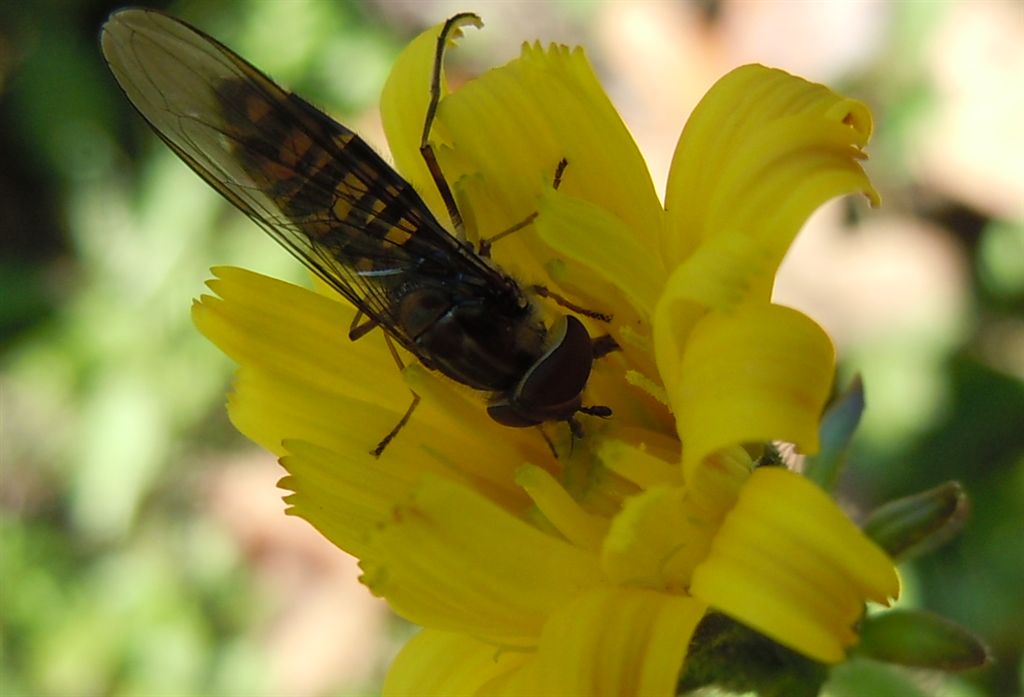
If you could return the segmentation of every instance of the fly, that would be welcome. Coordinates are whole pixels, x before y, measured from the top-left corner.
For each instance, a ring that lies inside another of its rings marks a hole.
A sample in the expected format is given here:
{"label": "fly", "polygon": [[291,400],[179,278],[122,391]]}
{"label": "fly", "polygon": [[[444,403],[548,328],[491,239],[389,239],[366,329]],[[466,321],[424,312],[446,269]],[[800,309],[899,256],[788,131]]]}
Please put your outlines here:
{"label": "fly", "polygon": [[[357,308],[365,323],[352,325],[348,334],[353,341],[377,326],[426,366],[460,383],[490,394],[487,412],[498,423],[512,427],[538,426],[548,421],[565,421],[576,438],[582,433],[575,414],[610,416],[610,408],[581,404],[594,359],[618,347],[609,336],[592,339],[578,317],[563,314],[549,328],[539,318],[522,288],[488,259],[489,240],[477,250],[463,238],[461,216],[427,139],[438,102],[442,53],[449,36],[464,22],[480,23],[471,13],[450,18],[439,35],[431,95],[421,149],[459,237],[449,234],[410,185],[352,131],[280,86],[217,40],[179,20],[153,10],[127,9],[113,13],[102,29],[101,46],[108,65],[128,99],[159,136],[189,167]],[[399,423],[372,451],[377,457],[408,420],[420,399],[417,395]],[[577,307],[540,287],[533,289],[581,315],[609,319]],[[529,224],[535,214],[500,236]]]}

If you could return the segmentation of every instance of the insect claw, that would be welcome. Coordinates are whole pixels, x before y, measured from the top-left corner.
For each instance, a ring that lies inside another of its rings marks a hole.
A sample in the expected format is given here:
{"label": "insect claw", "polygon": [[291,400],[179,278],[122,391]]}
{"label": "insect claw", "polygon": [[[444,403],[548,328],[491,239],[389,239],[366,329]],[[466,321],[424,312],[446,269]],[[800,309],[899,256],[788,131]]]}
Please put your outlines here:
{"label": "insect claw", "polygon": [[595,405],[591,406],[581,406],[577,411],[585,414],[602,418],[607,418],[612,416],[613,412],[611,408],[603,405]]}

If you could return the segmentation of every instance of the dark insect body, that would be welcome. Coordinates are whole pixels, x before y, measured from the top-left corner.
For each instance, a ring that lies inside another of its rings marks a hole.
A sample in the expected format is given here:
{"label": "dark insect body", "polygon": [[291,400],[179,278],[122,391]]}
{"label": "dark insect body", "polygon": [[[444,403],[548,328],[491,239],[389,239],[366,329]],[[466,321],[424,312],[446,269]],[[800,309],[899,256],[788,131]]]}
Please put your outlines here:
{"label": "dark insect body", "polygon": [[[491,393],[488,412],[495,421],[511,427],[535,426],[550,421],[567,421],[576,437],[581,431],[574,414],[611,415],[608,407],[583,407],[582,398],[594,358],[616,348],[608,336],[593,341],[577,317],[563,315],[550,329],[541,322],[520,286],[487,259],[467,242],[448,233],[411,186],[354,133],[297,96],[285,90],[221,43],[179,20],[152,10],[127,9],[114,13],[103,27],[101,42],[106,61],[126,96],[162,139],[192,169],[357,308],[367,323],[349,330],[353,340],[377,326],[429,368],[472,388]],[[443,48],[451,31],[471,14],[451,18],[439,37],[432,94],[421,149],[458,231],[463,223],[427,139],[439,96],[438,80]],[[373,452],[379,455],[408,419],[419,400],[417,396],[403,418]],[[597,316],[565,303],[583,314]]]}

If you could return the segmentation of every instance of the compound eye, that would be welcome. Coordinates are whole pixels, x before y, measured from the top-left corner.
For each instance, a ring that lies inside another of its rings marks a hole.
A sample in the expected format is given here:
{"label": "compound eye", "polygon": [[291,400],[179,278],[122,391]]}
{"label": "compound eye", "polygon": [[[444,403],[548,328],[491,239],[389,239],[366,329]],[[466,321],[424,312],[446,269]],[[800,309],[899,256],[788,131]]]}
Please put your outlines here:
{"label": "compound eye", "polygon": [[581,396],[590,374],[593,360],[593,351],[589,334],[579,320],[571,316],[565,316],[552,328],[557,337],[551,349],[534,364],[521,381],[513,397],[513,401],[518,411],[543,420],[564,420],[572,416],[580,406]]}
{"label": "compound eye", "polygon": [[488,414],[493,420],[502,425],[508,427],[519,428],[535,426],[543,422],[542,421],[528,418],[519,412],[507,401],[502,401],[490,404],[487,409]]}

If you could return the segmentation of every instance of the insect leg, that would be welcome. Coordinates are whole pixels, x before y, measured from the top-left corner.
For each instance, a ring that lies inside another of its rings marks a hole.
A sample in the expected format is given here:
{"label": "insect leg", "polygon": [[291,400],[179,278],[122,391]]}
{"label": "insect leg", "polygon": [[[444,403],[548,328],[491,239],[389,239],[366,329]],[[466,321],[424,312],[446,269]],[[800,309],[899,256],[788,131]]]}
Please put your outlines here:
{"label": "insect leg", "polygon": [[598,359],[608,354],[621,348],[612,336],[606,334],[592,339],[592,354],[594,359]]}
{"label": "insect leg", "polygon": [[[388,445],[408,422],[421,400],[421,397],[414,391],[410,390],[413,398],[411,403],[399,421],[377,445],[370,453],[378,459]],[[390,336],[385,333],[384,335],[387,346],[400,371],[404,369],[404,364]]]}
{"label": "insect leg", "polygon": [[527,290],[545,298],[551,299],[557,304],[578,314],[605,322],[611,322],[612,316],[608,314],[586,309],[572,302],[558,294],[541,285],[530,285]]}
{"label": "insect leg", "polygon": [[[611,335],[602,335],[592,340],[592,354],[594,359],[598,359],[608,354],[621,348]],[[610,407],[602,405],[591,405],[589,406],[581,406],[576,412],[607,419],[613,413]],[[578,424],[576,428],[580,428]]]}
{"label": "insect leg", "polygon": [[383,438],[371,452],[375,458],[379,458],[387,446],[407,423],[421,400],[420,396],[412,391],[413,399],[410,405],[402,417],[392,430]]}
{"label": "insect leg", "polygon": [[430,96],[420,146],[420,151],[446,208],[458,238],[463,241],[467,239],[463,220],[450,187],[445,179],[433,149],[429,142],[429,136],[439,103],[441,94],[441,76],[444,52],[451,33],[459,28],[459,24],[472,17],[479,26],[480,19],[472,13],[460,13],[448,19],[443,26],[437,39],[430,90]]}
{"label": "insect leg", "polygon": [[367,317],[364,321],[361,322],[364,316],[362,310],[357,310],[349,329],[348,336],[351,341],[356,341],[364,336],[380,324],[372,318]]}
{"label": "insect leg", "polygon": [[549,448],[550,451],[556,460],[560,458],[559,457],[555,445],[549,436],[546,432],[541,424],[537,424],[536,428],[542,437]]}
{"label": "insect leg", "polygon": [[[571,416],[564,420],[570,431],[570,454],[572,454],[576,440],[582,440],[585,434],[582,426],[576,418]],[[609,417],[613,414],[612,409],[606,406],[595,405],[593,406],[581,406],[576,412],[605,418]],[[550,440],[545,433],[541,431],[556,457],[558,459],[557,451],[555,452],[554,447]]]}
{"label": "insect leg", "polygon": [[[538,216],[538,212],[534,211],[521,221],[513,226],[486,239],[480,240],[477,251],[480,256],[489,257],[491,248],[495,242],[533,223]],[[568,163],[567,159],[562,158],[556,167],[555,174],[553,180],[553,187],[556,191],[560,186],[563,175]]]}

